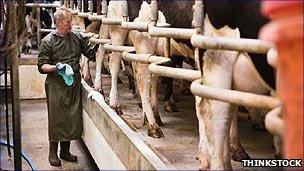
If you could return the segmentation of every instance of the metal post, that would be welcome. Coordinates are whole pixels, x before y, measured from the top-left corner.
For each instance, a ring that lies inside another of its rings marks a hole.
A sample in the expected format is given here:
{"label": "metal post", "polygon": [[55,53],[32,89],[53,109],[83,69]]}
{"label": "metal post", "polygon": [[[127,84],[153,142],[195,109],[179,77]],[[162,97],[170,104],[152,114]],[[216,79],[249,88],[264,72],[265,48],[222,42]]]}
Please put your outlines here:
{"label": "metal post", "polygon": [[[204,17],[203,1],[201,0],[195,0],[195,3],[193,7],[194,11],[193,12],[193,19],[192,24],[195,29],[195,33],[198,34],[203,34]],[[199,47],[195,47],[194,54],[195,64],[195,68],[201,71],[203,77],[202,67],[202,63],[200,59],[200,53]]]}
{"label": "metal post", "polygon": [[[19,84],[19,73],[18,69],[19,65],[18,52],[18,46],[16,46],[10,51],[9,56],[11,57],[10,70],[11,81],[12,97],[12,108],[13,130],[13,134],[14,156],[14,169],[17,170],[22,170],[21,149],[21,138],[20,117],[20,105]],[[6,0],[7,8],[7,22],[9,22],[10,26],[10,30],[6,30],[6,33],[9,38],[12,42],[10,43],[14,44],[17,43],[18,39],[17,38],[17,32],[16,13],[15,2],[11,0]]]}
{"label": "metal post", "polygon": [[82,0],[78,0],[77,3],[78,11],[81,12],[82,12]]}
{"label": "metal post", "polygon": [[153,25],[153,26],[157,26],[156,25],[158,18],[158,5],[157,0],[151,0],[151,6],[150,4],[151,8],[151,14],[150,18],[151,22]]}
{"label": "metal post", "polygon": [[[4,58],[4,68],[5,84],[5,104],[6,120],[6,128],[7,140],[7,144],[10,144],[10,140],[9,127],[9,122],[8,105],[8,85],[7,80],[8,82],[7,74],[8,76],[7,69],[8,69],[7,66],[8,65],[7,60],[7,56],[3,56]],[[11,159],[11,151],[9,145],[8,148],[8,155]],[[0,57],[2,57],[1,55]],[[0,0],[1,1],[3,0]]]}
{"label": "metal post", "polygon": [[122,12],[123,20],[126,21],[127,21],[128,17],[128,5],[126,0],[124,0],[122,6],[123,4],[122,8]]}
{"label": "metal post", "polygon": [[101,9],[101,0],[97,0],[97,2],[96,0],[97,4],[96,10],[97,12],[96,11],[97,15],[101,15],[102,14]]}
{"label": "metal post", "polygon": [[88,2],[88,9],[91,15],[93,14],[93,2],[94,1],[90,0]]}
{"label": "metal post", "polygon": [[40,8],[38,4],[39,4],[39,0],[35,0],[36,5],[37,4],[36,8],[36,12],[37,24],[37,45],[39,45],[41,37],[40,36],[40,25],[41,27],[40,22],[41,22],[40,19]]}
{"label": "metal post", "polygon": [[103,16],[107,17],[106,16],[108,11],[107,3],[107,0],[103,0],[102,3],[102,11],[101,11]]}
{"label": "metal post", "polygon": [[69,5],[71,6],[69,6],[72,11],[74,8],[74,0],[70,0],[70,1]]}

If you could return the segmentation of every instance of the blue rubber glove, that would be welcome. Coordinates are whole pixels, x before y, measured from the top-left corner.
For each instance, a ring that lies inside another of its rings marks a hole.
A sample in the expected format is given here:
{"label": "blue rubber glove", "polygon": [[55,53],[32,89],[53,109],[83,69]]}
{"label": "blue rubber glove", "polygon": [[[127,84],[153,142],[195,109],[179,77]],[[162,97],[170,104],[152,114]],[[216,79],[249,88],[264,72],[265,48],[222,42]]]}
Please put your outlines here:
{"label": "blue rubber glove", "polygon": [[65,82],[68,86],[71,86],[72,85],[74,80],[73,77],[74,73],[72,67],[68,64],[63,64],[59,62],[56,65],[57,73],[62,76]]}

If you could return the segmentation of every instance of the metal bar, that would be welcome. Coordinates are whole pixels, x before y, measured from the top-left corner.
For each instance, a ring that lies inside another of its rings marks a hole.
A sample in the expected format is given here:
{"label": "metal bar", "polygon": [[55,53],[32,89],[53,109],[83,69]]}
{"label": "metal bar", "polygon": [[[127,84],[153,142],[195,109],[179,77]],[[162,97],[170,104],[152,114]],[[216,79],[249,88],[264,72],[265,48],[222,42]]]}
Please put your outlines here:
{"label": "metal bar", "polygon": [[[11,60],[10,67],[11,88],[12,92],[12,108],[13,130],[13,134],[14,156],[14,169],[17,170],[22,170],[21,149],[21,136],[20,115],[20,109],[19,78],[19,73],[18,69],[19,65],[19,61],[18,54],[19,54],[17,45],[10,51],[9,55]],[[10,20],[7,20],[9,25],[9,29],[8,40],[11,40],[12,45],[18,41],[17,34],[17,28],[16,17],[17,19],[16,13],[15,2],[10,0],[6,0],[7,8],[7,18]]]}
{"label": "metal bar", "polygon": [[[7,144],[10,144],[10,140],[9,127],[9,116],[8,109],[9,111],[8,104],[8,79],[7,75],[8,77],[7,68],[8,64],[7,63],[7,56],[4,56],[4,69],[5,85],[5,104],[6,110],[5,108],[6,116],[6,128],[7,140]],[[11,150],[9,146],[8,147],[8,155],[11,159]],[[0,55],[1,57],[3,56],[1,55]]]}
{"label": "metal bar", "polygon": [[88,18],[90,21],[102,21],[104,17],[103,15],[89,15]]}
{"label": "metal bar", "polygon": [[243,39],[245,38],[239,39],[224,37],[211,37],[200,35],[193,35],[191,39],[191,41],[192,45],[200,48],[207,49],[212,49],[231,50],[235,51],[248,52],[262,54],[267,54],[268,50],[274,47],[270,42],[262,41],[263,40],[249,39]]}
{"label": "metal bar", "polygon": [[190,88],[192,93],[197,96],[208,98],[215,100],[224,101],[230,103],[247,106],[252,107],[269,109],[273,109],[277,107],[281,104],[280,100],[276,98],[262,95],[255,95],[257,94],[243,92],[232,90],[223,89],[219,88],[215,88],[204,85],[201,84],[202,80],[200,79],[193,82],[192,83]]}
{"label": "metal bar", "polygon": [[275,108],[268,113],[267,114],[265,117],[265,126],[267,130],[271,133],[275,135],[278,135],[282,136],[284,131],[284,124],[283,119],[280,118],[281,112],[282,114],[282,108],[280,107],[276,107],[278,108]]}
{"label": "metal bar", "polygon": [[180,39],[191,39],[192,35],[196,34],[194,29],[173,28],[169,28],[155,27],[149,27],[148,31],[150,35],[150,36],[161,37],[166,37]]}
{"label": "metal bar", "polygon": [[32,7],[30,8],[37,7],[52,8],[56,8],[61,6],[58,4],[46,4],[32,3],[28,3],[24,5],[27,7]]}
{"label": "metal bar", "polygon": [[85,37],[93,37],[98,38],[99,36],[100,35],[90,32],[80,32],[81,35]]}
{"label": "metal bar", "polygon": [[115,19],[107,18],[103,18],[102,21],[103,24],[110,25],[121,25],[121,24],[123,20],[121,19]]}
{"label": "metal bar", "polygon": [[72,31],[83,33],[87,30],[83,29],[72,28]]}
{"label": "metal bar", "polygon": [[81,18],[88,18],[90,14],[90,12],[78,12],[78,17]]}
{"label": "metal bar", "polygon": [[89,39],[89,42],[97,44],[104,44],[111,43],[111,39],[100,39],[92,37]]}
{"label": "metal bar", "polygon": [[158,20],[158,5],[157,0],[151,0],[151,6],[150,4],[151,10],[151,14],[150,19],[153,26],[155,26]]}
{"label": "metal bar", "polygon": [[135,51],[135,48],[132,46],[118,46],[107,44],[104,45],[105,50],[110,51],[117,52],[121,52],[130,51],[128,52],[132,51]]}
{"label": "metal bar", "polygon": [[40,31],[39,29],[40,33],[46,33],[51,32],[56,30],[54,29],[40,29]]}
{"label": "metal bar", "polygon": [[159,66],[159,64],[170,61],[170,59],[167,59],[167,60],[155,63],[150,64],[149,67],[149,71],[154,74],[159,76],[163,76],[172,78],[183,79],[190,81],[196,80],[202,77],[200,71],[185,69],[178,68],[174,68],[163,66]]}
{"label": "metal bar", "polygon": [[[37,30],[40,30],[41,25],[40,12],[40,7],[39,6],[37,7],[36,5],[36,11],[37,25]],[[41,36],[39,31],[37,31],[37,44],[41,43],[40,42]],[[39,2],[39,0],[36,0],[37,5]]]}
{"label": "metal bar", "polygon": [[92,0],[89,0],[88,3],[88,9],[91,15],[92,13],[93,15],[93,4]]}
{"label": "metal bar", "polygon": [[107,0],[103,0],[102,3],[102,11],[101,11],[103,16],[104,15],[105,15],[105,17],[108,11],[107,4]]}
{"label": "metal bar", "polygon": [[147,22],[129,22],[123,21],[121,24],[122,28],[130,30],[135,30],[144,31],[148,31],[148,25],[151,23]]}
{"label": "metal bar", "polygon": [[203,1],[201,0],[195,0],[195,4],[193,6],[193,19],[192,24],[195,29],[197,35],[198,34],[203,34],[204,18],[204,14]]}
{"label": "metal bar", "polygon": [[137,62],[141,63],[148,64],[156,62],[164,61],[168,60],[168,58],[160,56],[153,56],[150,54],[138,54],[130,52],[123,52],[122,54],[122,58],[125,60],[133,62]]}

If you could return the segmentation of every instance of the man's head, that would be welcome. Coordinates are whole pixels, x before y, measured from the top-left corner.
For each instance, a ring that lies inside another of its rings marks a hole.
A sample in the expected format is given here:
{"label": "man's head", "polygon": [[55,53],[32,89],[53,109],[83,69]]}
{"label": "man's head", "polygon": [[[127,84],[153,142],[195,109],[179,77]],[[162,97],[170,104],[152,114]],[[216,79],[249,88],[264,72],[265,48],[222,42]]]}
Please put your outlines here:
{"label": "man's head", "polygon": [[54,20],[56,27],[56,28],[60,35],[65,36],[69,33],[70,33],[72,26],[72,15],[70,11],[68,9],[64,8],[59,8],[54,14]]}

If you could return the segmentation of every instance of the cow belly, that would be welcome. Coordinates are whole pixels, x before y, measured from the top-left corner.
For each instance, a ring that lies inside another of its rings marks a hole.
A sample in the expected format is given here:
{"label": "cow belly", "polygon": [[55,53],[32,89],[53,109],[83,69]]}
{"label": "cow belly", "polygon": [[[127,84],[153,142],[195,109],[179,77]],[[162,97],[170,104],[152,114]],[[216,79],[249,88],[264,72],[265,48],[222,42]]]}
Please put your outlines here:
{"label": "cow belly", "polygon": [[234,78],[233,83],[233,88],[237,90],[253,93],[260,94],[267,94],[271,89],[264,81],[259,74],[253,64],[248,54],[246,53],[241,53],[238,58],[235,64],[233,78]]}

